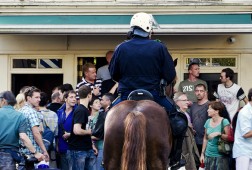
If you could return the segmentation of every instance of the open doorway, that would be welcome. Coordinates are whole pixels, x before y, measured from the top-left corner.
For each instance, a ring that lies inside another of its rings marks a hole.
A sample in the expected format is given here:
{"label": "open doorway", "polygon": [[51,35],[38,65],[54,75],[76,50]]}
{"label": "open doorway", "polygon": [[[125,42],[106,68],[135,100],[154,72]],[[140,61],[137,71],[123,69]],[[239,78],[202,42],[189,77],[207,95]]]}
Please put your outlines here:
{"label": "open doorway", "polygon": [[83,71],[82,69],[83,65],[87,63],[91,63],[95,65],[96,66],[96,70],[102,66],[106,65],[107,63],[106,58],[104,57],[78,57],[78,63],[77,72],[79,73],[77,78],[77,82],[83,81],[82,80],[83,75]]}
{"label": "open doorway", "polygon": [[51,92],[54,87],[58,86],[63,84],[63,74],[12,74],[11,77],[11,88],[12,92],[16,95],[18,94],[20,89],[24,86],[35,86],[41,90],[42,91],[48,94],[48,96],[51,96]]}
{"label": "open doorway", "polygon": [[[218,85],[219,84],[221,83],[220,78],[220,73],[200,73],[200,74],[199,78],[207,82],[208,88],[208,98],[211,102],[212,101],[216,99],[213,94],[217,89]],[[237,83],[237,75],[238,77],[237,73],[235,73],[233,78],[233,82],[236,83]],[[184,73],[184,79],[188,79],[189,74],[188,73]]]}

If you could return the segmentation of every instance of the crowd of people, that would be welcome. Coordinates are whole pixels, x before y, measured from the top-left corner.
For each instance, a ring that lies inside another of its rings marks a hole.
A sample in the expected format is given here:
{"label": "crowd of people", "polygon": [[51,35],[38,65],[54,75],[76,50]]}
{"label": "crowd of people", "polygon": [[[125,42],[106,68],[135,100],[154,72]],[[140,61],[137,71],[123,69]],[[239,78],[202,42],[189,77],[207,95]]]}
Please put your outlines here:
{"label": "crowd of people", "polygon": [[[5,91],[0,94],[0,103],[1,120],[7,120],[1,125],[0,144],[0,169],[16,169],[16,163],[24,162],[23,155],[33,156],[39,160],[48,162],[56,161],[54,168],[58,168],[63,170],[76,169],[89,169],[98,170],[102,169],[103,149],[104,125],[106,114],[111,104],[117,95],[116,91],[118,84],[108,77],[102,75],[107,71],[103,69],[100,75],[103,80],[97,78],[95,65],[91,63],[86,63],[83,67],[84,76],[83,81],[79,83],[75,89],[68,83],[55,87],[52,91],[51,99],[47,94],[36,87],[32,86],[26,86],[22,87],[16,96],[10,91]],[[113,51],[110,51],[106,54],[108,59],[112,57]],[[107,90],[101,88],[104,83]],[[17,155],[18,159],[13,157],[13,153]],[[22,155],[18,155],[19,151]],[[49,154],[54,152],[54,155]],[[51,158],[56,156],[56,159]],[[6,134],[13,134],[7,136]],[[106,68],[108,73],[108,67]]]}
{"label": "crowd of people", "polygon": [[[155,101],[166,109],[168,116],[175,111],[182,113],[186,126],[182,124],[179,135],[174,135],[173,147],[170,159],[170,165],[173,170],[185,165],[187,170],[197,170],[204,162],[206,170],[225,170],[232,169],[243,170],[252,168],[252,116],[252,89],[250,89],[247,98],[242,88],[233,81],[234,71],[228,67],[220,71],[220,83],[215,93],[216,101],[209,101],[207,82],[199,79],[200,69],[200,63],[198,59],[191,60],[188,67],[189,78],[180,82],[172,100],[160,93],[160,82],[163,78],[169,85],[177,76],[172,58],[164,44],[150,39],[152,31],[153,17],[145,13],[137,13],[131,19],[131,29],[128,35],[128,40],[117,46],[115,52],[109,50],[106,56],[108,64],[97,71],[94,63],[86,63],[83,67],[84,77],[74,90],[71,84],[63,84],[52,89],[51,103],[47,94],[33,86],[26,86],[21,89],[19,94],[15,97],[11,91],[0,92],[0,118],[1,122],[0,127],[0,169],[16,169],[16,163],[24,160],[17,160],[19,151],[27,155],[33,155],[39,160],[52,161],[50,151],[56,151],[57,168],[64,170],[102,170],[104,126],[106,115],[110,108],[126,99],[132,90],[139,89],[146,89],[152,94]],[[218,151],[218,142],[220,138],[233,143],[233,154],[225,155]],[[241,100],[246,104],[241,110],[240,106]],[[171,122],[171,127],[178,127],[173,125],[178,122]],[[233,140],[231,130],[235,134]],[[177,129],[172,129],[174,134]]]}
{"label": "crowd of people", "polygon": [[[245,147],[252,146],[251,139],[252,126],[251,117],[251,108],[252,100],[251,95],[252,89],[250,89],[247,98],[243,90],[240,86],[233,82],[234,71],[232,69],[228,68],[223,69],[220,74],[220,83],[214,94],[216,97],[216,101],[209,101],[207,96],[208,96],[206,83],[202,80],[198,79],[199,73],[199,68],[200,64],[194,61],[190,63],[188,68],[189,76],[188,80],[186,80],[180,83],[178,91],[174,96],[174,100],[179,108],[188,117],[188,130],[183,145],[183,151],[182,156],[184,156],[187,162],[186,169],[198,169],[203,162],[206,170],[212,170],[216,169],[225,170],[231,170],[235,169],[239,170],[244,169],[251,169],[251,152],[243,148]],[[228,154],[221,153],[218,148],[218,145],[220,138],[228,142],[234,146],[232,152]],[[239,122],[243,119],[243,123]],[[235,125],[239,124],[239,128]],[[188,133],[189,129],[191,133]]]}

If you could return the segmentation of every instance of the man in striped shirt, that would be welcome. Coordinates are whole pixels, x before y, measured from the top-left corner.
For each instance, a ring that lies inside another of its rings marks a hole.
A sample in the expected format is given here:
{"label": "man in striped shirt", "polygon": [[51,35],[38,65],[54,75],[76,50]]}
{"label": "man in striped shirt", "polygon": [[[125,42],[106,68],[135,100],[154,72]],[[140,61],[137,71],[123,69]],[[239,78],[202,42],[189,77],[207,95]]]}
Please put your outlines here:
{"label": "man in striped shirt", "polygon": [[79,101],[78,91],[81,86],[86,85],[84,86],[89,86],[92,90],[92,94],[95,96],[101,97],[101,88],[102,80],[100,79],[96,79],[96,68],[94,64],[90,63],[86,63],[83,67],[84,77],[81,82],[77,84],[76,89],[77,97],[76,97]]}

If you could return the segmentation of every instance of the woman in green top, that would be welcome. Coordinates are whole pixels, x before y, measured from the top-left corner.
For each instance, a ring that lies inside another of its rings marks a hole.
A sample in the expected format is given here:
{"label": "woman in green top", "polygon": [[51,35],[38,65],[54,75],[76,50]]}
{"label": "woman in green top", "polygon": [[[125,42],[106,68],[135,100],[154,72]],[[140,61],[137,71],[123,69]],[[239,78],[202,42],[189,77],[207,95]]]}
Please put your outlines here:
{"label": "woman in green top", "polygon": [[92,129],[93,130],[97,121],[97,120],[99,113],[100,108],[101,110],[101,106],[100,99],[97,97],[95,97],[93,96],[91,101],[89,102],[90,114],[88,124],[88,129]]}
{"label": "woman in green top", "polygon": [[[90,129],[92,129],[92,133],[94,129],[98,119],[100,108],[101,110],[101,102],[99,98],[97,97],[92,97],[92,99],[89,104],[89,106],[91,110],[91,115],[89,117],[90,122],[89,125]],[[101,163],[100,156],[103,152],[102,153],[103,145],[103,140],[96,137],[92,135],[92,141],[95,145],[98,151],[98,154],[96,160],[96,169],[99,170],[102,168]]]}
{"label": "woman in green top", "polygon": [[[227,140],[228,136],[229,124],[230,126],[229,120],[230,120],[228,116],[229,115],[222,111],[224,111],[225,107],[222,103],[218,101],[214,101],[209,104],[208,112],[208,116],[211,117],[206,122],[204,126],[205,128],[205,134],[203,140],[202,153],[200,159],[200,161],[205,163],[205,169],[208,170],[228,170],[229,168],[229,157],[225,156],[218,152],[218,141],[220,137],[225,140]],[[224,128],[224,134],[222,134],[222,125]],[[222,123],[222,119],[223,121],[223,126]]]}

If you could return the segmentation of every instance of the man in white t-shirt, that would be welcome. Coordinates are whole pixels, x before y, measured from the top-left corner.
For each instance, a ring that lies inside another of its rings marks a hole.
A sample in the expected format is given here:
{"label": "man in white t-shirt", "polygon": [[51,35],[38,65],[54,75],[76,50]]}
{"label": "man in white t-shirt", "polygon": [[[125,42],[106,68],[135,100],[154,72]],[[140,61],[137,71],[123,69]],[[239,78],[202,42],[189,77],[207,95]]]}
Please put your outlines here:
{"label": "man in white t-shirt", "polygon": [[224,68],[221,73],[220,78],[222,84],[219,84],[217,90],[218,91],[214,93],[214,95],[218,101],[219,100],[225,105],[230,117],[231,121],[238,110],[240,101],[243,100],[246,104],[248,101],[248,100],[243,90],[240,86],[233,82],[234,71],[233,70],[229,68]]}

